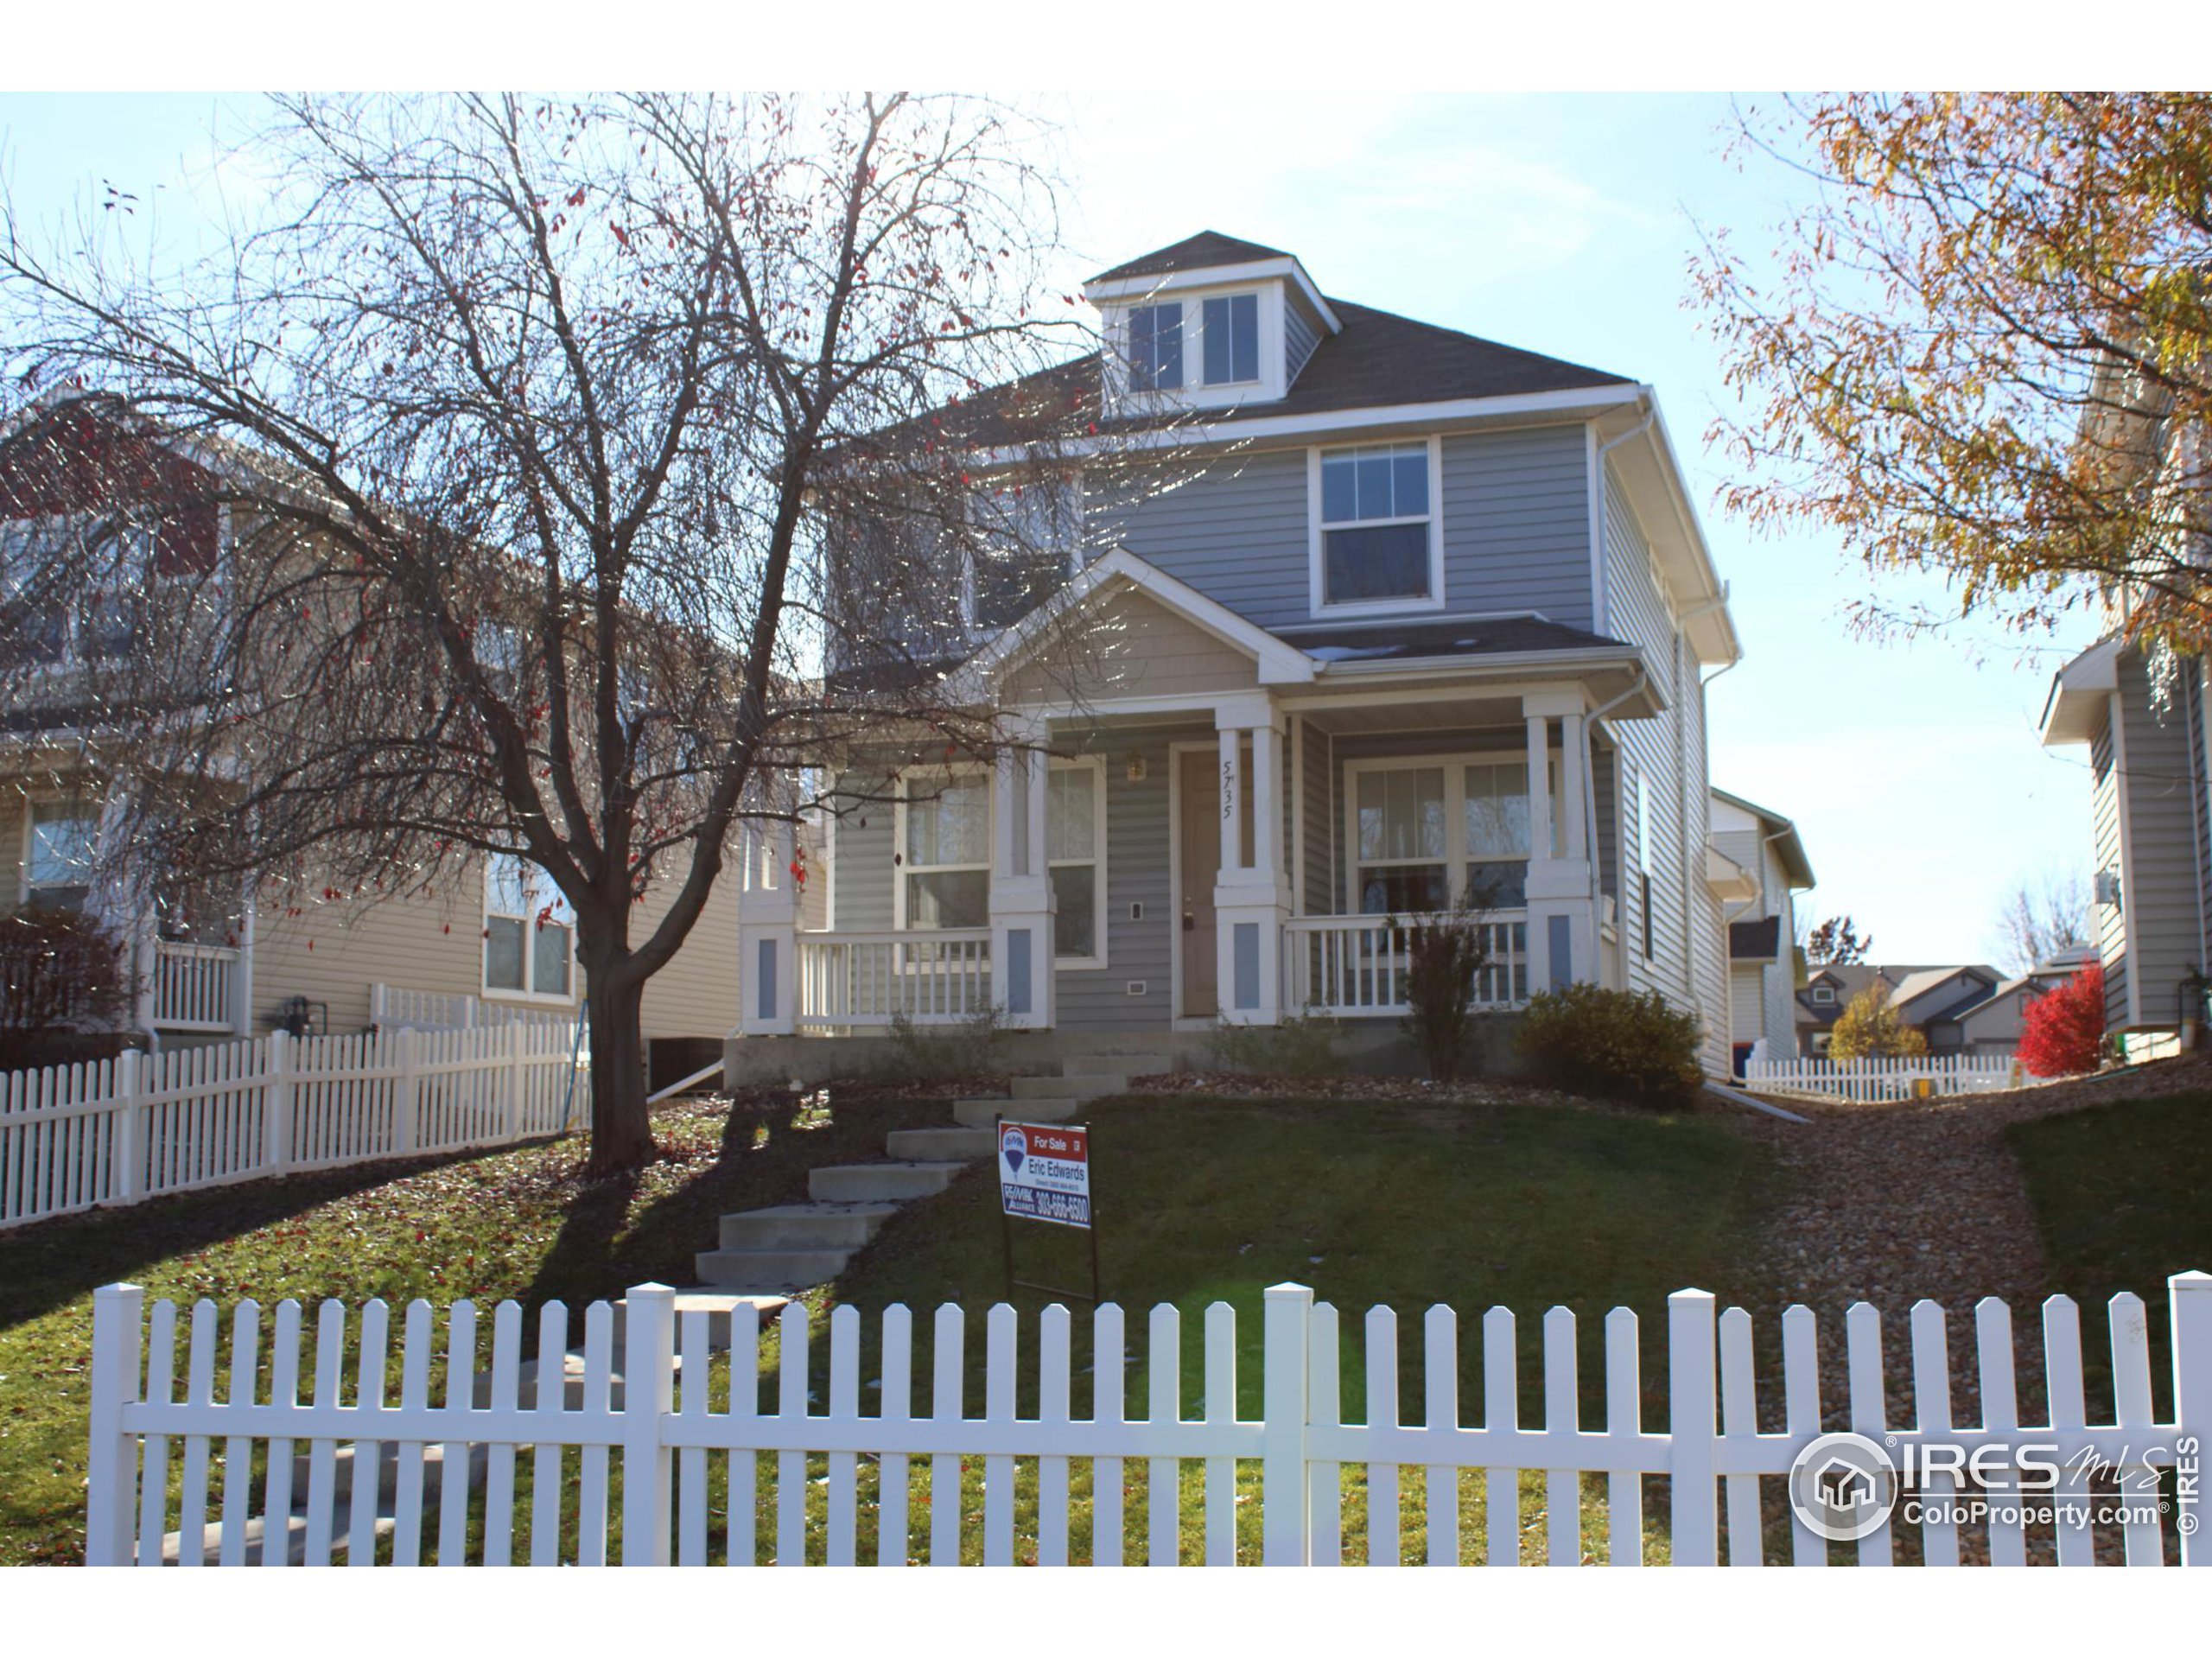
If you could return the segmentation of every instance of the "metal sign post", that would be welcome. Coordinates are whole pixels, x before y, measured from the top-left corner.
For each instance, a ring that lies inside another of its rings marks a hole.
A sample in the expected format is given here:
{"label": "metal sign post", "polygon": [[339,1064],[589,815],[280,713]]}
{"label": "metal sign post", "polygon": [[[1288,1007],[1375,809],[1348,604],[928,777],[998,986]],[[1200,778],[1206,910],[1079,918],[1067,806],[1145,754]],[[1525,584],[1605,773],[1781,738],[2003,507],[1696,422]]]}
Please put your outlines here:
{"label": "metal sign post", "polygon": [[[995,1150],[1001,1196],[1001,1230],[1008,1297],[1016,1286],[1099,1303],[1100,1298],[1097,1232],[1090,1188],[1089,1131],[1087,1125],[1020,1123],[1001,1119],[995,1124]],[[1084,1230],[1089,1236],[1091,1284],[1089,1294],[1019,1278],[1016,1274],[1013,1223],[1016,1218]]]}

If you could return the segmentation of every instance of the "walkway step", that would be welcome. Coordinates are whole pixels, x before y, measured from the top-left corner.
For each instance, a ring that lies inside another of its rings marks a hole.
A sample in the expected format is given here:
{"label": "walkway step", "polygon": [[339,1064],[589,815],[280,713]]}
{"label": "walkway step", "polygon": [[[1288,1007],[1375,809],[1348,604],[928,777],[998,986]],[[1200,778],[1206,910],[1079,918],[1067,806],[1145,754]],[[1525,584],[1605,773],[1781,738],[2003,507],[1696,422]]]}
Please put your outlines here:
{"label": "walkway step", "polygon": [[1056,1122],[1071,1121],[1082,1114],[1084,1103],[1077,1099],[982,1097],[957,1100],[953,1114],[957,1122],[965,1127],[989,1130],[1000,1117],[1022,1122]]}
{"label": "walkway step", "polygon": [[902,1201],[929,1196],[945,1190],[966,1166],[963,1162],[912,1161],[828,1166],[814,1169],[809,1176],[810,1196],[819,1201]]}
{"label": "walkway step", "polygon": [[854,1249],[868,1242],[899,1206],[893,1203],[837,1203],[791,1204],[724,1215],[719,1224],[719,1246],[725,1249]]}
{"label": "walkway step", "polygon": [[1127,1092],[1127,1076],[1117,1073],[1086,1074],[1061,1077],[1023,1077],[1010,1079],[1010,1094],[1017,1102],[1034,1098],[1088,1100]]}
{"label": "walkway step", "polygon": [[806,1289],[835,1279],[843,1269],[853,1251],[836,1249],[776,1250],[722,1249],[699,1253],[695,1258],[695,1271],[703,1285],[734,1291],[772,1293]]}
{"label": "walkway step", "polygon": [[964,1161],[988,1159],[994,1155],[993,1136],[988,1125],[979,1128],[970,1126],[894,1130],[887,1136],[887,1150],[890,1157],[901,1160]]}
{"label": "walkway step", "polygon": [[1147,1052],[1066,1057],[1060,1065],[1063,1076],[1070,1078],[1100,1074],[1128,1077],[1168,1072],[1176,1069],[1173,1057],[1166,1053]]}

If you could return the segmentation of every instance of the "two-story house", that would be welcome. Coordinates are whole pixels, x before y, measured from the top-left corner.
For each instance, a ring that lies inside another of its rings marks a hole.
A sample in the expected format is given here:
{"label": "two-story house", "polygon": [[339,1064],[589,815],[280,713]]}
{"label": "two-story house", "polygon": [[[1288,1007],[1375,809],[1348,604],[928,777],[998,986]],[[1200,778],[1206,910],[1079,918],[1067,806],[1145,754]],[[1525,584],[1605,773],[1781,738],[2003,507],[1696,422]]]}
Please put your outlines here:
{"label": "two-story house", "polygon": [[1756,1048],[1761,1058],[1778,1059],[1797,1054],[1795,893],[1811,889],[1815,879],[1798,830],[1790,820],[1741,798],[1714,788],[1711,792],[1712,843],[1715,881],[1727,883],[1721,891],[1728,939],[1732,1066],[1738,1077]]}
{"label": "two-story house", "polygon": [[1406,1007],[1407,921],[1476,896],[1493,945],[1477,1000],[1502,1009],[1575,980],[1655,989],[1704,1020],[1709,1070],[1727,1066],[1729,971],[1712,841],[1704,678],[1739,655],[1726,600],[1649,385],[1325,295],[1296,255],[1208,232],[1100,273],[1083,290],[1102,320],[1103,351],[1052,372],[1098,399],[1100,439],[1126,455],[1172,428],[1176,473],[1155,491],[1090,493],[1079,472],[1041,480],[989,440],[989,393],[961,411],[979,491],[1024,490],[1032,522],[1070,526],[1014,576],[980,563],[938,572],[942,613],[918,621],[905,671],[940,676],[947,699],[996,711],[1018,745],[984,770],[906,733],[848,746],[809,894],[827,900],[814,927],[780,878],[790,849],[755,849],[744,903],[741,1071],[784,1064],[770,1039],[997,1010],[1014,1027],[1070,1033],[1168,1033],[1312,1012],[1392,1030]]}

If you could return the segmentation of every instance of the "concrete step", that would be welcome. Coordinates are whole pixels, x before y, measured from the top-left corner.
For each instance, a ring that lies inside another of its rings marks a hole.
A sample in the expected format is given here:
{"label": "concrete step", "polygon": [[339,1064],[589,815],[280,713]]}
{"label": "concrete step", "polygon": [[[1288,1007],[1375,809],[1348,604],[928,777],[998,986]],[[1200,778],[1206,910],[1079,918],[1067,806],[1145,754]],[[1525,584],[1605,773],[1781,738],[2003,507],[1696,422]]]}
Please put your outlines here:
{"label": "concrete step", "polygon": [[[285,1558],[291,1566],[305,1565],[308,1516],[297,1510],[284,1518]],[[265,1516],[255,1516],[245,1522],[243,1564],[261,1566],[267,1530]],[[342,1504],[334,1514],[332,1529],[331,1560],[349,1560],[350,1513]],[[200,1560],[205,1565],[218,1563],[220,1522],[212,1519],[204,1525]],[[435,1558],[437,1522],[435,1509],[426,1504],[429,1518],[424,1529],[424,1560]],[[170,1531],[162,1537],[162,1564],[176,1565],[181,1555],[181,1533]],[[391,1537],[396,1530],[396,1520],[389,1515],[377,1517],[373,1530],[378,1540]]]}
{"label": "concrete step", "polygon": [[827,1282],[841,1274],[853,1252],[834,1249],[806,1250],[722,1249],[699,1253],[695,1258],[695,1271],[704,1286],[757,1294],[802,1290]]}
{"label": "concrete step", "polygon": [[810,1195],[818,1201],[902,1202],[944,1192],[966,1166],[959,1161],[905,1161],[830,1166],[814,1169],[809,1178]]}
{"label": "concrete step", "polygon": [[1117,1076],[1128,1077],[1173,1071],[1176,1067],[1173,1056],[1155,1051],[1071,1056],[1061,1060],[1062,1077],[1071,1078],[1095,1075]]}
{"label": "concrete step", "polygon": [[961,1126],[989,1131],[997,1119],[1003,1117],[1022,1122],[1068,1122],[1081,1115],[1085,1103],[1077,1098],[1027,1098],[983,1097],[961,1099],[955,1103],[953,1117]]}
{"label": "concrete step", "polygon": [[961,1161],[988,1159],[994,1155],[993,1138],[989,1127],[977,1128],[964,1126],[955,1128],[935,1128],[893,1131],[887,1136],[887,1152],[890,1157],[901,1160]]}
{"label": "concrete step", "polygon": [[838,1203],[789,1204],[722,1216],[719,1225],[719,1246],[725,1249],[854,1249],[868,1242],[899,1206],[894,1203]]}
{"label": "concrete step", "polygon": [[[789,1300],[784,1296],[702,1286],[680,1288],[675,1299],[677,1323],[674,1347],[680,1366],[683,1339],[683,1324],[686,1314],[701,1313],[706,1316],[709,1351],[726,1351],[731,1345],[732,1316],[740,1305],[750,1304],[754,1307],[762,1329],[772,1324]],[[618,1364],[626,1351],[626,1298],[614,1301],[614,1351]],[[731,1243],[726,1229],[722,1243],[727,1248]]]}
{"label": "concrete step", "polygon": [[1015,1077],[1010,1080],[1010,1094],[1017,1103],[1033,1099],[1060,1099],[1089,1100],[1126,1092],[1127,1077],[1118,1072],[1076,1075],[1064,1077]]}

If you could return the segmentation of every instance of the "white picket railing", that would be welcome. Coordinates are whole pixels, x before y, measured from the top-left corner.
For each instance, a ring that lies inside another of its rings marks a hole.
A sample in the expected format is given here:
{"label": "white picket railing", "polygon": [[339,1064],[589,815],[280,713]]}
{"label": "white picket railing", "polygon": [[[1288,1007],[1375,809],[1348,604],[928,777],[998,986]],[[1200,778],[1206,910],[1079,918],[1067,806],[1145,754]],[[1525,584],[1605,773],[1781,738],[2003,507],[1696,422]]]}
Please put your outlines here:
{"label": "white picket railing", "polygon": [[[2146,1306],[2130,1294],[2108,1305],[2114,1421],[2088,1421],[2080,1309],[2063,1296],[2041,1308],[2049,1422],[2021,1423],[2010,1309],[1991,1298],[1973,1310],[1982,1421],[1954,1424],[1948,1318],[1927,1300],[1910,1312],[1914,1403],[1900,1419],[1885,1397],[1881,1315],[1861,1303],[1844,1320],[1848,1401],[1820,1398],[1820,1328],[1802,1306],[1781,1316],[1781,1410],[1760,1412],[1751,1317],[1697,1290],[1670,1297],[1664,1339],[1666,1425],[1643,1421],[1637,1316],[1618,1307],[1604,1319],[1603,1425],[1581,1421],[1575,1314],[1556,1307],[1542,1317],[1541,1407],[1523,1410],[1516,1315],[1495,1307],[1481,1317],[1479,1421],[1459,1400],[1462,1333],[1452,1309],[1432,1306],[1421,1319],[1425,1384],[1415,1421],[1402,1420],[1397,1315],[1379,1306],[1363,1316],[1364,1421],[1344,1421],[1339,1314],[1296,1284],[1266,1291],[1261,1417],[1238,1416],[1236,1313],[1218,1302],[1205,1312],[1203,1396],[1195,1418],[1184,1415],[1179,1311],[1151,1310],[1145,1408],[1131,1417],[1122,1364],[1097,1363],[1083,1408],[1072,1397],[1071,1314],[1053,1306],[1036,1321],[1033,1369],[1014,1308],[988,1310],[982,1416],[967,1414],[963,1310],[941,1306],[931,1325],[927,1408],[915,1399],[916,1320],[903,1306],[884,1311],[864,1369],[862,1314],[842,1306],[830,1317],[825,1408],[817,1411],[808,1309],[785,1308],[773,1404],[761,1402],[760,1331],[751,1303],[735,1310],[729,1376],[754,1381],[715,1408],[706,1313],[677,1313],[665,1286],[631,1290],[618,1369],[612,1306],[586,1310],[579,1377],[563,1358],[573,1334],[563,1304],[541,1309],[529,1383],[522,1309],[504,1302],[492,1314],[487,1370],[474,1306],[454,1304],[441,1341],[428,1303],[405,1308],[394,1401],[388,1308],[321,1305],[308,1398],[303,1401],[299,1304],[276,1307],[264,1395],[260,1308],[239,1305],[226,1344],[213,1303],[191,1309],[180,1393],[177,1307],[122,1284],[97,1292],[91,1388],[87,1560],[245,1564],[251,1519],[271,1516],[270,1554],[322,1565],[357,1540],[365,1566],[388,1530],[393,1562],[418,1564],[433,1534],[440,1564],[693,1564],[760,1560],[756,1514],[771,1516],[774,1562],[855,1564],[861,1512],[875,1516],[879,1563],[905,1564],[922,1535],[933,1564],[961,1560],[966,1460],[982,1464],[982,1560],[1014,1562],[1019,1502],[1040,1565],[1065,1565],[1082,1508],[1070,1460],[1088,1460],[1090,1561],[1120,1565],[1131,1529],[1144,1560],[1173,1566],[1186,1516],[1180,1465],[1203,1464],[1195,1498],[1206,1565],[1236,1562],[1240,1507],[1260,1503],[1256,1556],[1267,1564],[1397,1562],[1410,1511],[1399,1471],[1421,1469],[1427,1561],[1460,1563],[1459,1471],[1484,1471],[1487,1560],[1521,1560],[1521,1477],[1541,1473],[1550,1564],[1643,1560],[1643,1477],[1669,1477],[1667,1553],[1678,1565],[1719,1562],[1751,1565],[1768,1558],[1762,1499],[1827,1423],[1870,1437],[1897,1462],[1927,1446],[1961,1447],[1999,1502],[2036,1489],[2037,1460],[2063,1463],[2054,1497],[2086,1508],[2040,1522],[2060,1565],[2087,1564],[2117,1543],[2130,1566],[2164,1562],[2168,1518],[2142,1500],[2141,1481],[2170,1469],[2180,1559],[2211,1566],[2198,1447],[2212,1434],[2212,1274],[2169,1281],[2174,1415],[2153,1414]],[[1957,1516],[1896,1511],[1848,1550],[1861,1565],[1889,1565],[1897,1528],[1915,1524],[1929,1565],[1960,1562]],[[2093,1516],[2090,1456],[2133,1482],[2139,1511],[2113,1525]],[[1966,1524],[1999,1566],[2028,1560],[2030,1530],[2005,1514]],[[1109,1303],[1093,1314],[1093,1353],[1124,1354],[1124,1313]],[[1826,1564],[1831,1546],[1795,1516],[1787,1552],[1798,1565]],[[1606,1475],[1602,1526],[1584,1535],[1582,1474]],[[1344,1503],[1346,1467],[1365,1470],[1364,1522]],[[532,1447],[531,1503],[517,1514],[517,1454]],[[1017,1372],[1036,1378],[1034,1415],[1017,1412]],[[1017,1462],[1034,1460],[1034,1501],[1016,1498]],[[1124,1483],[1142,1476],[1144,1513],[1124,1516]],[[1941,1471],[1919,1484],[1920,1497],[1961,1495]],[[1259,1465],[1258,1492],[1238,1494],[1237,1462]],[[610,1512],[610,1453],[620,1452],[621,1503]],[[253,1491],[256,1442],[267,1443],[265,1484]],[[862,1370],[879,1370],[863,1411]],[[442,1402],[429,1379],[447,1361]]]}
{"label": "white picket railing", "polygon": [[155,1026],[167,1030],[227,1032],[235,1029],[234,988],[240,953],[237,949],[160,940],[155,943],[153,1017]]}
{"label": "white picket railing", "polygon": [[2021,1087],[2027,1080],[2018,1062],[2010,1057],[1955,1054],[1895,1058],[1864,1058],[1841,1062],[1808,1058],[1748,1061],[1745,1076],[1745,1086],[1767,1090],[1822,1095],[1860,1104],[1897,1100],[1923,1094],[1944,1096]]}
{"label": "white picket railing", "polygon": [[0,1228],[104,1205],[130,1205],[161,1194],[378,1158],[486,1146],[560,1133],[589,1113],[588,1056],[577,1053],[574,1026],[515,1025],[469,1031],[404,1031],[297,1039],[283,1034],[149,1055],[133,1052],[93,1064],[0,1074]]}
{"label": "white picket railing", "polygon": [[992,1007],[988,929],[816,932],[798,934],[798,1025],[803,1028],[885,1027],[898,1014],[917,1024],[952,1023],[972,1018]]}
{"label": "white picket railing", "polygon": [[[1449,919],[1442,917],[1358,915],[1294,918],[1286,923],[1284,933],[1290,1006],[1336,1017],[1408,1014],[1408,979],[1411,965],[1411,929]],[[1471,1004],[1485,1007],[1512,1007],[1525,1003],[1529,994],[1525,915],[1507,913],[1471,924],[1486,931],[1490,957],[1471,986]]]}
{"label": "white picket railing", "polygon": [[537,1008],[499,1002],[466,993],[435,993],[375,982],[371,987],[371,1022],[380,1029],[410,1027],[425,1030],[474,1029],[513,1024],[571,1027],[575,1013],[569,1007]]}

